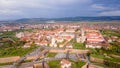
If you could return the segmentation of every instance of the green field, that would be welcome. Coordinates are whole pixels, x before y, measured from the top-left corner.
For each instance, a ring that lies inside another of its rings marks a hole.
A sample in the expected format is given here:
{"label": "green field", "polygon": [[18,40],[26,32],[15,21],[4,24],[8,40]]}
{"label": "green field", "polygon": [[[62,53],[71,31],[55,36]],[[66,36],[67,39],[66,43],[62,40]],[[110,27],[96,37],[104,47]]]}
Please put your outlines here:
{"label": "green field", "polygon": [[57,53],[48,53],[47,56],[50,57],[54,57]]}
{"label": "green field", "polygon": [[87,63],[83,62],[75,62],[73,63],[71,68],[80,68]]}
{"label": "green field", "polygon": [[25,49],[23,48],[10,48],[0,49],[0,57],[5,57],[18,56],[23,56],[28,53],[35,49],[37,47],[33,47]]}
{"label": "green field", "polygon": [[70,42],[73,46],[74,49],[85,49],[85,47],[84,43],[79,43],[73,40],[70,41]]}
{"label": "green field", "polygon": [[[27,42],[21,41],[19,41],[19,40],[15,35],[16,32],[20,32],[22,30],[17,30],[19,31],[9,31],[3,32],[0,36],[3,37],[0,41],[1,44],[2,42],[2,45],[0,47],[0,57],[4,57],[17,56],[23,56],[29,52],[35,49],[37,47],[33,46],[30,48],[25,49],[21,47]],[[5,37],[5,38],[4,39],[4,37]]]}
{"label": "green field", "polygon": [[115,36],[120,37],[120,31],[110,30],[101,30],[101,32],[102,34],[110,37],[111,36]]}
{"label": "green field", "polygon": [[[60,61],[58,60],[53,60],[55,61],[51,61],[47,64],[51,67],[49,68],[61,68],[60,65]],[[72,61],[71,60],[72,64],[71,68],[80,68],[87,63],[84,62],[80,62],[82,61],[76,62]]]}
{"label": "green field", "polygon": [[79,43],[75,42],[73,44],[73,48],[76,49],[85,49],[85,47],[83,43]]}
{"label": "green field", "polygon": [[49,65],[50,68],[61,68],[60,65],[60,61],[59,60],[55,60],[53,61],[49,61],[48,65]]}

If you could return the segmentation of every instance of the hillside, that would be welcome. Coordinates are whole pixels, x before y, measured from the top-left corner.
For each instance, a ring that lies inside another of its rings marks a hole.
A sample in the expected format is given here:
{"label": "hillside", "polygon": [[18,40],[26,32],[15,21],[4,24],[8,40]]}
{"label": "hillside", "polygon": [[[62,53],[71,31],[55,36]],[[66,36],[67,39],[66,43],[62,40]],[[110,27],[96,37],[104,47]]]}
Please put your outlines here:
{"label": "hillside", "polygon": [[120,16],[103,16],[99,17],[71,17],[57,18],[25,18],[16,20],[8,21],[0,21],[0,23],[45,23],[47,21],[73,21],[71,22],[76,21],[92,21],[90,22],[95,21],[120,21]]}

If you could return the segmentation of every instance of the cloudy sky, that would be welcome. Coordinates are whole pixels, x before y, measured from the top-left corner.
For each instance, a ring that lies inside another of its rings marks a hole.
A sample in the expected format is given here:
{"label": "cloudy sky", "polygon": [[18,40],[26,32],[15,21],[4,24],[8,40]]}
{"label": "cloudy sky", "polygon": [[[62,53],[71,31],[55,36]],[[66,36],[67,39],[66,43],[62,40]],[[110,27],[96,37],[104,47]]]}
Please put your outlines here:
{"label": "cloudy sky", "polygon": [[25,18],[53,18],[66,17],[83,16],[120,16],[120,0],[0,0],[0,20],[16,19]]}

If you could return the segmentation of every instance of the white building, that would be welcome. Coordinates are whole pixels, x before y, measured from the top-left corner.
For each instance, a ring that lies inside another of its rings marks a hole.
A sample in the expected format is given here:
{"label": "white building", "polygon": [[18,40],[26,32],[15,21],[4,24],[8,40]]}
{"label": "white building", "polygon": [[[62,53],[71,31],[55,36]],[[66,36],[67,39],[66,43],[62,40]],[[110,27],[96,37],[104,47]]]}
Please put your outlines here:
{"label": "white building", "polygon": [[67,29],[66,32],[74,33],[75,31],[75,29]]}
{"label": "white building", "polygon": [[23,37],[24,35],[24,33],[22,32],[18,33],[16,33],[16,37],[19,38]]}
{"label": "white building", "polygon": [[27,43],[22,47],[25,48],[30,48],[31,46],[30,47],[31,43]]}
{"label": "white building", "polygon": [[61,64],[61,68],[71,68],[72,63],[69,61],[65,59],[62,59],[60,63]]}
{"label": "white building", "polygon": [[57,47],[56,41],[54,37],[53,36],[51,42],[50,46],[53,47]]}
{"label": "white building", "polygon": [[94,45],[96,44],[92,45],[94,44],[86,44],[86,48],[102,48],[102,46],[100,45],[96,45],[98,44]]}
{"label": "white building", "polygon": [[78,43],[81,42],[82,42],[82,37],[77,37],[76,40]]}
{"label": "white building", "polygon": [[81,30],[82,35],[81,40],[82,43],[85,42],[86,37],[85,36],[85,32],[82,28]]}

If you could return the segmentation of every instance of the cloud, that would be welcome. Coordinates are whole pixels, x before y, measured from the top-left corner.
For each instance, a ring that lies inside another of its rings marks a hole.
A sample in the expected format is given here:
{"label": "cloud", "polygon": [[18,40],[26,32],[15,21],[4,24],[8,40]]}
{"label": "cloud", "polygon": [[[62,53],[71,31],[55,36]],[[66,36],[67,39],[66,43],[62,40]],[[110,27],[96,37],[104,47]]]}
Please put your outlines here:
{"label": "cloud", "polygon": [[96,10],[113,10],[115,8],[106,6],[103,4],[92,4],[91,7],[92,8]]}
{"label": "cloud", "polygon": [[[67,9],[65,7],[66,5],[68,9],[68,6],[73,5],[75,5],[75,3],[78,3],[82,5],[83,4],[85,4],[92,1],[90,0],[0,0],[0,9],[3,14],[3,12],[6,13],[11,12],[9,13],[13,12],[17,12],[21,10],[21,11],[25,11],[33,9],[32,11],[35,11],[37,8],[38,12],[39,10],[43,10],[48,9],[46,10],[51,9],[55,10],[58,9],[65,9],[63,8]],[[70,6],[69,8],[71,8]]]}
{"label": "cloud", "polygon": [[101,16],[120,16],[120,10],[116,10],[114,11],[108,11],[102,12],[97,15]]}
{"label": "cloud", "polygon": [[86,3],[92,0],[0,0],[0,7],[8,8],[12,8],[13,6],[13,8],[20,7],[43,7],[44,8],[50,6],[54,6],[63,5],[67,5],[75,3],[78,3],[79,1],[79,5],[80,4]]}
{"label": "cloud", "polygon": [[22,14],[22,12],[18,10],[5,9],[1,9],[0,12],[0,14],[8,15],[9,14]]}
{"label": "cloud", "polygon": [[[56,17],[67,17],[72,16],[70,17],[75,16],[90,16],[103,15],[107,15],[108,11],[110,14],[110,11],[117,10],[119,10],[119,4],[118,4],[119,2],[115,3],[117,2],[114,0],[109,1],[105,0],[99,0],[101,1],[95,0],[0,0],[0,17],[1,17],[0,19],[17,18],[23,18],[30,17],[28,18],[34,17],[32,18],[37,17],[49,17],[47,18]],[[113,7],[113,5],[115,6],[117,7]],[[116,13],[117,15],[118,11]]]}
{"label": "cloud", "polygon": [[94,4],[90,6],[93,8],[98,9],[102,9],[102,10],[107,8],[105,7],[101,4]]}

